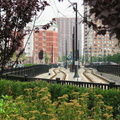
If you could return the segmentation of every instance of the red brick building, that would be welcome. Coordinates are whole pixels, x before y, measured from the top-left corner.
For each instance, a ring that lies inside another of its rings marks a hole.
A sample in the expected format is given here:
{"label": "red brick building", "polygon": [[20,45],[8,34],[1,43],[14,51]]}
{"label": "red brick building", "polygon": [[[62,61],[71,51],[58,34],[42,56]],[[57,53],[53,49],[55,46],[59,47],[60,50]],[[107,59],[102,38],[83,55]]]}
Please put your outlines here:
{"label": "red brick building", "polygon": [[[40,64],[43,63],[58,63],[58,32],[54,29],[52,30],[41,30],[38,32],[34,32],[33,35],[33,59],[34,63]],[[40,50],[43,50],[43,58],[44,59],[40,60],[38,55],[39,55]]]}

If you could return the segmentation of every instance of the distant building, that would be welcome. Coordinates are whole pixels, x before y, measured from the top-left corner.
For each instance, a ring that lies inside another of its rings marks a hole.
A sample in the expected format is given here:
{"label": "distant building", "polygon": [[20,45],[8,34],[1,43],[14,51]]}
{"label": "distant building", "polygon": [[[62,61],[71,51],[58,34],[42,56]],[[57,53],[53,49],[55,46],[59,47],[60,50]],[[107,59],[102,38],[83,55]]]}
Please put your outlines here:
{"label": "distant building", "polygon": [[[110,54],[113,54],[118,52],[118,48],[116,47],[117,43],[117,41],[114,36],[110,41],[110,37],[108,32],[105,36],[101,35],[97,35],[96,37],[96,32],[91,28],[89,28],[87,24],[84,24],[84,56],[89,59],[92,59],[90,58],[94,56],[100,58],[101,58]],[[89,16],[89,11],[90,7],[86,4],[84,6],[84,14],[85,12],[84,16],[86,17]],[[98,20],[96,23],[97,26],[101,25],[101,23],[102,25],[101,20]],[[88,17],[87,19],[88,21],[95,18],[93,17],[95,16],[91,16],[91,18]]]}
{"label": "distant building", "polygon": [[[33,50],[34,46],[33,45],[34,41],[33,40],[34,36],[33,35],[33,31],[29,31],[28,33],[27,31],[27,34],[24,39],[24,41],[25,53],[27,58],[26,63],[34,63],[33,58]],[[26,27],[26,30],[31,30],[32,29],[32,25],[30,23],[29,26]]]}
{"label": "distant building", "polygon": [[[61,18],[56,18],[56,22],[58,29],[58,44],[59,42],[58,46],[59,52],[59,57],[62,59],[63,56],[66,56],[66,42],[67,44],[67,52],[69,55],[72,50],[74,48],[72,47],[73,43],[73,39],[72,37],[73,31],[73,26],[74,28],[76,24],[75,23],[75,18],[71,18],[59,17]],[[77,48],[78,46],[80,57],[82,53],[82,34],[81,36],[82,32],[81,33],[82,29],[80,22],[81,20],[82,19],[78,18],[78,25],[77,23],[78,27],[78,38],[77,36],[78,40],[78,44]]]}
{"label": "distant building", "polygon": [[[48,30],[44,30],[42,29],[36,32],[37,31],[33,31],[28,42],[27,42],[28,35],[27,37],[26,35],[26,39],[24,40],[24,44],[25,46],[26,41],[27,43],[26,47],[25,51],[26,55],[28,58],[27,64],[28,63],[34,63],[39,64],[47,62],[44,60],[47,59],[48,59],[48,63],[58,63],[58,34],[56,26],[51,26]],[[39,55],[40,50],[43,50],[44,55],[43,56],[43,60],[40,60],[38,55]]]}

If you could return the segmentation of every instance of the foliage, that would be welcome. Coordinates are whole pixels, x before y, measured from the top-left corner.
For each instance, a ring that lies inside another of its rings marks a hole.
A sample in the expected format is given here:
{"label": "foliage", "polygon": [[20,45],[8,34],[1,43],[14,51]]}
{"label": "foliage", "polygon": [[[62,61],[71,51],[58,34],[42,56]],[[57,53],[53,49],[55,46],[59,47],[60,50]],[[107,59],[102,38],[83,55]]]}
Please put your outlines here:
{"label": "foliage", "polygon": [[[105,55],[100,57],[92,56],[92,62],[105,62],[103,61],[110,63],[110,62],[114,62],[118,64],[120,64],[120,53],[117,53],[112,55],[108,54],[110,55]],[[91,57],[85,56],[85,58],[83,57],[82,61],[84,62],[85,61],[89,63],[91,62],[91,58],[90,60]]]}
{"label": "foliage", "polygon": [[31,66],[36,65],[38,64],[23,64],[26,66]]}
{"label": "foliage", "polygon": [[18,95],[24,94],[24,89],[27,88],[32,88],[37,87],[42,88],[46,86],[48,86],[48,84],[44,81],[40,82],[40,81],[26,82],[21,82],[17,81],[17,82],[6,80],[2,80],[1,78],[0,83],[0,96],[3,95],[12,95],[14,98],[20,96]]}
{"label": "foliage", "polygon": [[[0,113],[0,118],[3,120],[3,119],[14,120],[28,120],[26,119],[33,120],[38,120],[42,119],[53,120],[89,120],[91,119],[98,120],[102,119],[107,120],[113,120],[113,107],[104,103],[104,98],[102,95],[98,94],[94,94],[93,97],[94,99],[92,100],[93,104],[93,107],[89,108],[90,94],[89,92],[85,92],[81,93],[79,92],[71,91],[69,95],[64,93],[63,95],[58,97],[57,101],[53,102],[51,100],[51,95],[48,87],[41,88],[37,87],[33,87],[35,88],[28,88],[24,89],[24,94],[21,95],[14,99],[10,96],[2,96],[2,99],[0,99],[1,110]],[[119,116],[118,116],[114,119],[119,119]],[[92,92],[95,92],[91,90],[90,92],[94,93]]]}
{"label": "foliage", "polygon": [[[115,35],[116,35],[115,37],[119,40],[120,43],[120,33],[119,35],[120,29],[120,1],[118,0],[84,0],[84,6],[86,3],[89,7],[90,5],[90,14],[89,16],[85,16],[84,22],[86,22],[89,26],[90,27],[92,26],[95,31],[96,31],[98,35],[99,34],[105,35],[107,31],[110,33],[110,37],[114,36]],[[89,21],[86,19],[91,16],[94,15],[96,19]],[[98,26],[96,25],[96,21],[100,19],[102,23],[100,26]]]}
{"label": "foliage", "polygon": [[[32,21],[35,15],[36,17],[37,13],[38,12],[42,11],[46,8],[45,7],[49,5],[45,0],[40,1],[38,0],[2,0],[0,2],[0,66],[1,70],[3,70],[5,66],[16,51],[17,51],[17,57],[19,58],[22,53],[24,52],[23,43],[23,39],[24,37],[27,33],[24,29],[28,23]],[[44,27],[46,27],[45,25]]]}
{"label": "foliage", "polygon": [[[73,119],[80,120],[94,119],[95,120],[102,119],[109,120],[113,120],[113,117],[115,120],[119,120],[120,118],[119,113],[120,115],[120,99],[119,101],[120,95],[120,91],[119,91],[112,89],[109,90],[95,89],[78,88],[77,86],[68,85],[50,84],[46,83],[45,81],[25,82],[15,82],[3,80],[1,80],[0,85],[0,94],[1,92],[0,99],[0,104],[2,109],[0,114],[2,119],[8,118],[8,120],[10,119],[14,120],[15,119],[19,119],[19,117],[23,117],[25,119],[29,119],[36,116],[36,120],[43,119],[47,119],[47,120],[55,118],[60,120],[64,120],[68,119],[73,120]],[[4,98],[7,97],[8,95],[8,98]]]}
{"label": "foliage", "polygon": [[50,55],[48,53],[44,53],[45,59],[45,63],[47,64],[48,63],[50,59]]}

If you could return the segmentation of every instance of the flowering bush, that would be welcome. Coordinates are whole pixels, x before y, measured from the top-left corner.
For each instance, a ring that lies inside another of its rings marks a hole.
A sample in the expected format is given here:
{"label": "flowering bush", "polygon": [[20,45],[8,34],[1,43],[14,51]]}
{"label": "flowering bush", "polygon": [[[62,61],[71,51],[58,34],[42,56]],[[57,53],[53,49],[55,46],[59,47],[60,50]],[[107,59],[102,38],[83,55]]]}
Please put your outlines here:
{"label": "flowering bush", "polygon": [[24,89],[25,94],[21,95],[14,99],[10,96],[2,96],[2,98],[0,101],[0,108],[1,106],[0,112],[0,116],[1,120],[46,120],[94,120],[92,119],[97,120],[113,120],[113,116],[112,111],[113,113],[113,107],[104,104],[103,97],[102,95],[94,95],[94,99],[93,103],[94,103],[93,107],[90,108],[89,104],[88,104],[90,100],[90,93],[84,93],[80,94],[79,92],[76,92],[73,90],[70,95],[66,94],[59,96],[57,101],[52,102],[51,97],[51,95],[48,87],[41,88],[39,87],[36,87],[32,88],[28,88]]}

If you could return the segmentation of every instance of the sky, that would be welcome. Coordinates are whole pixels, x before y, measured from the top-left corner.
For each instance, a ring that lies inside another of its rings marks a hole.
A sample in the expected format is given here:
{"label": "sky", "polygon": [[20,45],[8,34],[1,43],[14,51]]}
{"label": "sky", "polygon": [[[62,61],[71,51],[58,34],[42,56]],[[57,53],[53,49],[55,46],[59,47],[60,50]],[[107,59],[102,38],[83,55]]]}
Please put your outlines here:
{"label": "sky", "polygon": [[[49,22],[47,21],[51,21],[53,17],[54,18],[58,17],[56,18],[63,17],[75,17],[75,12],[74,12],[72,7],[69,6],[71,5],[70,2],[73,3],[77,2],[78,8],[79,13],[84,14],[83,13],[83,7],[82,3],[83,5],[83,0],[63,0],[63,2],[58,2],[58,0],[46,0],[50,5],[51,6],[47,6],[43,12],[41,13],[43,14],[39,13],[38,14],[40,17],[37,19],[36,24],[39,23],[44,24]],[[80,17],[80,16],[78,13],[78,17]]]}

